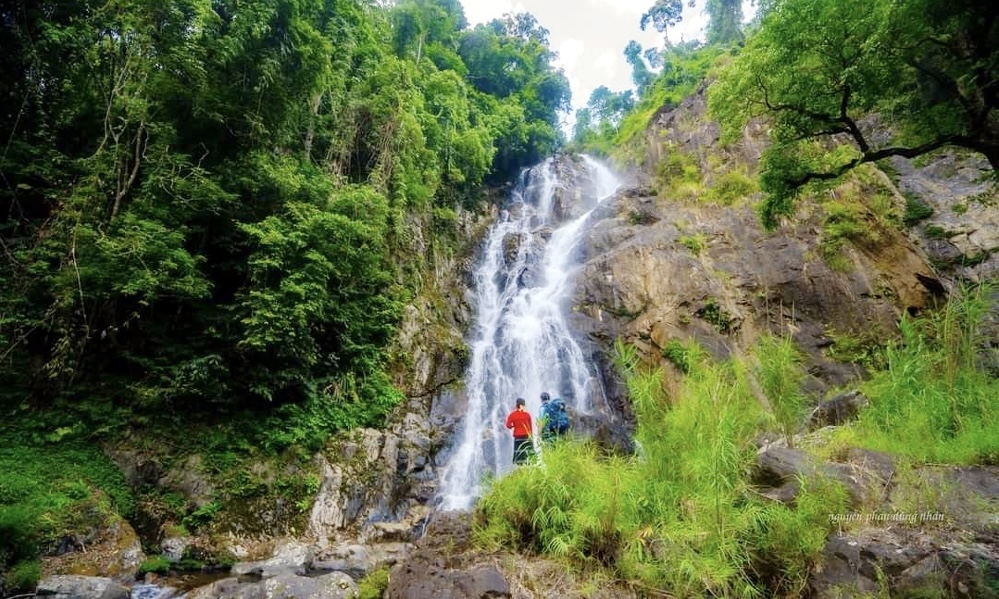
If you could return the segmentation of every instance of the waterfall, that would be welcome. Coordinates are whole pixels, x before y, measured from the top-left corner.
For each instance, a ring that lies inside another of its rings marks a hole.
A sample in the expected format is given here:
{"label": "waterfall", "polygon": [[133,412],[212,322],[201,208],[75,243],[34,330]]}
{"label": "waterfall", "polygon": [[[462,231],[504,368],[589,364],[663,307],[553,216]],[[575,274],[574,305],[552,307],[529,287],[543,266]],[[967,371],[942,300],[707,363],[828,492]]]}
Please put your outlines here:
{"label": "waterfall", "polygon": [[461,421],[442,478],[439,493],[441,510],[469,509],[481,493],[485,476],[500,476],[512,468],[512,435],[503,424],[517,397],[524,397],[536,424],[542,391],[564,399],[572,412],[587,413],[593,408],[593,397],[602,397],[602,390],[590,364],[567,327],[566,311],[577,266],[572,259],[589,216],[599,202],[613,194],[621,183],[609,169],[591,157],[583,156],[587,184],[581,191],[586,213],[566,222],[557,222],[556,192],[578,182],[559,181],[552,158],[521,173],[501,217],[488,234],[474,276],[476,321],[469,337],[470,363],[464,378],[467,408]]}

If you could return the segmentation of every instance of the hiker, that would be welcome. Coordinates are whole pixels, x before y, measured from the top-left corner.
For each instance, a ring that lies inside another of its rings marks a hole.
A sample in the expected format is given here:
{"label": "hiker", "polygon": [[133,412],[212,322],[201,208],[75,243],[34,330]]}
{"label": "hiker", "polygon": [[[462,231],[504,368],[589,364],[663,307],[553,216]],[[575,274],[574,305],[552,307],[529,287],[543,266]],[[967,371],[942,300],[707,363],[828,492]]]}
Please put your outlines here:
{"label": "hiker", "polygon": [[547,442],[564,436],[569,431],[569,419],[564,400],[560,398],[551,399],[550,395],[546,392],[541,392],[541,407],[540,414],[542,439]]}
{"label": "hiker", "polygon": [[513,438],[513,463],[518,465],[523,463],[529,459],[533,453],[533,447],[532,436],[533,432],[531,415],[526,409],[526,401],[522,398],[516,398],[516,408],[508,416],[506,420],[506,427],[512,430]]}

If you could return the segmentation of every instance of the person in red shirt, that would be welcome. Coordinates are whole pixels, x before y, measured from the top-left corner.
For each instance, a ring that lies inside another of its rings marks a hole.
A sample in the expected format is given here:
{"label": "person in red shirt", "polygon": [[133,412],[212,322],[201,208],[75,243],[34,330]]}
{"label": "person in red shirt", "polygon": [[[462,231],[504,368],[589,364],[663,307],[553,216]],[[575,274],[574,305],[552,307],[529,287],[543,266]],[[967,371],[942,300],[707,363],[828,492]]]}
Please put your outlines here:
{"label": "person in red shirt", "polygon": [[516,398],[516,408],[508,416],[506,420],[506,427],[512,430],[514,444],[513,449],[513,464],[521,464],[527,461],[533,453],[532,435],[533,431],[531,414],[526,410],[526,401],[522,398]]}

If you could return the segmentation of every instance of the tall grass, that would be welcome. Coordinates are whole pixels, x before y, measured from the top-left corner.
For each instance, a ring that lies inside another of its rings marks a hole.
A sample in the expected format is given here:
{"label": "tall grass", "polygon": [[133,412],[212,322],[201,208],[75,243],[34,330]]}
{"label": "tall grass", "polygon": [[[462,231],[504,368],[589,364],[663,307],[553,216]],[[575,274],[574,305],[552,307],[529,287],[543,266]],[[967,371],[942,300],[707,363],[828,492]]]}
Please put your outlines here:
{"label": "tall grass", "polygon": [[759,384],[770,405],[772,415],[789,447],[794,447],[794,435],[802,419],[807,399],[802,387],[805,374],[802,366],[803,358],[789,336],[778,338],[772,335],[763,335],[758,343],[756,372]]}
{"label": "tall grass", "polygon": [[863,388],[871,403],[849,433],[866,446],[906,457],[918,463],[999,464],[999,380],[978,366],[978,360],[987,345],[979,327],[990,303],[991,286],[965,290],[935,315],[918,319],[905,319],[900,323],[901,339],[886,349],[887,369],[875,374]]}
{"label": "tall grass", "polygon": [[799,591],[829,529],[828,514],[842,510],[845,495],[820,483],[806,484],[796,510],[760,499],[751,489],[747,477],[755,458],[754,438],[765,422],[763,410],[751,391],[748,370],[739,362],[715,364],[696,346],[689,353],[689,374],[669,393],[663,371],[642,366],[633,350],[618,344],[619,365],[624,375],[637,420],[635,439],[639,448],[635,456],[605,458],[590,444],[572,440],[546,449],[538,466],[521,469],[495,482],[480,504],[477,537],[482,543],[562,556],[584,566],[604,568],[642,588],[663,589],[677,597],[762,597]]}

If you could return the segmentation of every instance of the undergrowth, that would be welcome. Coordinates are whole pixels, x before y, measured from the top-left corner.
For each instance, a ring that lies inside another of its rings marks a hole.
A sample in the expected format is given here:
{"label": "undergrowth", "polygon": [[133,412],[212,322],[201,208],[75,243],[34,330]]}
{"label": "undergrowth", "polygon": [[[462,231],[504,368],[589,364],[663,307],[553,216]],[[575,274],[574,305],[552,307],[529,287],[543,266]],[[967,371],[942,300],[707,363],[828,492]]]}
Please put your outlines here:
{"label": "undergrowth", "polygon": [[906,457],[917,463],[999,464],[999,380],[980,366],[984,352],[990,351],[980,325],[989,308],[993,291],[989,286],[966,290],[937,313],[923,318],[905,318],[900,322],[901,338],[885,349],[886,369],[874,373],[871,379],[862,387],[871,402],[858,421],[839,433],[856,439],[866,447]]}
{"label": "undergrowth", "polygon": [[845,506],[845,492],[823,481],[805,481],[796,509],[763,500],[752,492],[747,476],[755,456],[754,438],[765,423],[765,416],[750,387],[748,370],[740,362],[711,363],[702,350],[692,347],[688,353],[688,372],[674,397],[665,391],[663,370],[643,367],[632,349],[618,345],[619,360],[637,417],[636,441],[639,451],[632,457],[606,457],[591,443],[572,441],[546,448],[539,465],[521,469],[495,482],[480,504],[476,538],[484,545],[559,556],[585,568],[609,569],[637,586],[668,590],[678,597],[722,596],[759,597],[782,594],[801,587],[809,567],[821,549],[830,526],[828,516]]}
{"label": "undergrowth", "polygon": [[104,527],[118,517],[131,515],[135,508],[134,499],[119,470],[96,448],[71,441],[0,447],[0,566],[0,591],[32,589],[41,571],[37,559],[43,553],[50,551],[63,539],[97,527]]}

